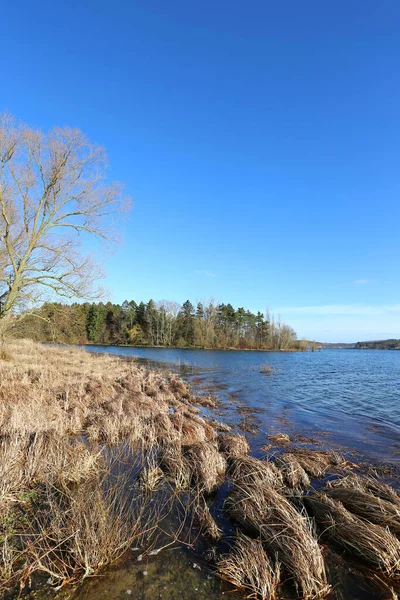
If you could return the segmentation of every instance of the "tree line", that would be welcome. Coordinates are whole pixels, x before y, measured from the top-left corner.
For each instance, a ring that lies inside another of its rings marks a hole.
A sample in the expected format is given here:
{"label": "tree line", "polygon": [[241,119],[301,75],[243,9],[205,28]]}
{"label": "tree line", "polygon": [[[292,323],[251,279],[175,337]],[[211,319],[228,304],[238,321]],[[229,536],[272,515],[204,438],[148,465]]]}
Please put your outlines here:
{"label": "tree line", "polygon": [[110,302],[64,304],[55,302],[43,304],[41,308],[26,315],[16,328],[16,335],[23,337],[30,337],[38,341],[53,341],[67,343],[123,344],[151,346],[285,350],[294,349],[304,349],[304,343],[296,341],[296,334],[293,328],[277,319],[268,311],[254,313],[241,307],[235,309],[230,303],[198,302],[196,306],[188,300],[181,305],[176,302],[151,300],[146,303],[126,300],[121,304],[114,304]]}

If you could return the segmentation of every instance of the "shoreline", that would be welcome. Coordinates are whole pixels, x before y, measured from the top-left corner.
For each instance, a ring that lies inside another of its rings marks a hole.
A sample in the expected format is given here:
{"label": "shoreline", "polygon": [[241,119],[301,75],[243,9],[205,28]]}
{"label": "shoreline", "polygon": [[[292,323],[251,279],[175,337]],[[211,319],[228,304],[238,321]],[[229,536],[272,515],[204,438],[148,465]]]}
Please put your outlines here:
{"label": "shoreline", "polygon": [[[10,361],[0,361],[2,411],[1,416],[2,449],[0,467],[5,475],[17,448],[24,468],[3,479],[2,507],[17,533],[3,539],[3,544],[18,540],[11,563],[15,568],[8,585],[14,580],[24,583],[26,570],[18,571],[19,560],[31,561],[30,576],[51,570],[54,581],[63,587],[95,574],[106,565],[121,559],[137,541],[123,533],[130,521],[127,513],[119,513],[116,522],[108,484],[110,473],[118,467],[126,477],[118,481],[118,499],[125,497],[127,481],[133,486],[135,497],[129,508],[140,505],[169,506],[168,514],[158,513],[153,523],[145,524],[155,538],[145,540],[142,521],[135,521],[135,536],[143,548],[155,548],[164,543],[177,545],[189,542],[195,549],[200,537],[207,550],[215,546],[217,553],[211,560],[209,569],[235,586],[253,593],[258,589],[248,579],[255,557],[260,560],[274,594],[280,584],[273,558],[277,552],[285,578],[291,576],[300,594],[326,596],[331,584],[318,541],[308,524],[322,502],[322,526],[326,514],[348,528],[357,525],[359,532],[356,544],[362,556],[366,542],[362,536],[383,534],[379,523],[370,528],[354,520],[354,512],[339,510],[331,494],[344,500],[349,489],[374,503],[377,494],[386,494],[393,505],[399,496],[364,469],[333,451],[312,450],[284,435],[276,436],[262,460],[249,456],[250,447],[245,437],[217,420],[218,399],[212,396],[195,397],[187,384],[175,374],[142,367],[115,355],[93,354],[71,347],[63,348],[26,342],[14,342],[9,346]],[[93,525],[97,529],[104,513],[118,531],[118,539],[112,538],[109,528],[103,531],[103,541],[108,540],[108,553],[86,565],[76,562],[77,553],[93,548],[93,530],[86,531],[86,538],[64,555],[49,542],[56,535],[40,529],[40,522],[30,512],[37,511],[45,519],[61,518],[58,493],[62,490],[62,504],[75,506],[82,492],[87,501],[100,486],[100,495],[94,504],[81,504],[73,522],[65,521],[58,539],[65,547],[68,530],[72,535],[89,508]],[[165,543],[160,525],[178,505],[184,509],[184,521]],[[392,555],[384,557],[387,566],[378,568],[394,587],[399,574],[391,566],[400,549],[392,533],[385,541],[393,544]],[[294,524],[289,555],[280,541],[284,529],[266,535],[265,526],[278,521]],[[376,570],[383,553],[376,540],[369,567]],[[40,548],[24,547],[24,540],[37,540],[38,526],[42,536]],[[348,552],[343,536],[327,543]],[[44,488],[51,499],[51,513],[41,495]],[[227,532],[233,528],[236,543],[227,545]],[[228,481],[229,496],[219,492]],[[323,493],[314,491],[316,485],[325,485]],[[338,482],[333,493],[329,481]],[[298,500],[305,503],[299,514]],[[367,487],[375,481],[374,493]],[[264,514],[266,505],[273,511]],[[295,565],[290,557],[297,556]]]}

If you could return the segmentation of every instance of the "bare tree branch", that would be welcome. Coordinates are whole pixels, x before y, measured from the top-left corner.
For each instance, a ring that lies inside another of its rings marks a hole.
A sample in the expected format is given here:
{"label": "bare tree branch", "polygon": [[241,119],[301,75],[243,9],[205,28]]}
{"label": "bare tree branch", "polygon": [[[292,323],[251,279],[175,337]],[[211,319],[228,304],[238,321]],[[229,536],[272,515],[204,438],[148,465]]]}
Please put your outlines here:
{"label": "bare tree branch", "polygon": [[107,184],[105,178],[107,159],[104,149],[91,143],[79,129],[55,128],[46,134],[19,123],[9,114],[2,114],[0,118],[0,319],[10,315],[17,310],[20,303],[35,302],[42,288],[65,298],[93,298],[97,297],[96,282],[101,276],[101,271],[90,258],[81,252],[79,242],[89,235],[104,240],[113,239],[113,218],[129,207],[130,199],[123,195],[121,185],[117,183]]}

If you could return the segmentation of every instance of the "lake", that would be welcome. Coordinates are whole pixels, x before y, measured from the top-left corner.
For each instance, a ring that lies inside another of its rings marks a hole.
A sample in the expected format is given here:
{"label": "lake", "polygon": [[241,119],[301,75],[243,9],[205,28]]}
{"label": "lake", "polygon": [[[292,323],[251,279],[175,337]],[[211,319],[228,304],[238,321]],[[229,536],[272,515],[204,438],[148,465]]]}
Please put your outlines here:
{"label": "lake", "polygon": [[[267,352],[148,348],[107,346],[85,346],[86,350],[92,352],[105,352],[123,356],[131,356],[162,367],[168,366],[179,370],[192,383],[195,393],[212,393],[222,400],[220,419],[246,431],[256,455],[268,436],[278,432],[312,438],[343,450],[354,451],[367,460],[397,464],[400,456],[400,351],[326,349],[315,352]],[[269,374],[260,372],[266,364],[272,368]]]}
{"label": "lake", "polygon": [[[219,401],[217,409],[200,409],[206,414],[232,426],[233,430],[245,433],[254,455],[264,458],[268,452],[271,456],[280,451],[276,444],[269,450],[269,436],[284,433],[289,435],[292,441],[312,447],[335,449],[358,462],[374,463],[377,469],[382,466],[384,476],[394,472],[387,465],[397,470],[400,453],[400,351],[327,350],[303,353],[223,351],[102,346],[85,346],[86,351],[134,357],[140,362],[163,369],[179,371],[192,385],[194,394],[216,396]],[[125,563],[112,566],[101,577],[88,581],[73,598],[77,600],[121,600],[128,597],[138,600],[168,599],[173,600],[222,600],[227,597],[233,600],[243,597],[234,593],[212,574],[209,564],[197,553],[183,546],[165,551],[140,563],[133,554]],[[337,564],[333,563],[330,575],[334,588],[330,598],[339,600],[382,600],[388,597],[386,590],[378,589],[369,578],[349,568],[345,560]],[[213,501],[213,514],[224,518],[223,503],[225,491],[223,485]]]}

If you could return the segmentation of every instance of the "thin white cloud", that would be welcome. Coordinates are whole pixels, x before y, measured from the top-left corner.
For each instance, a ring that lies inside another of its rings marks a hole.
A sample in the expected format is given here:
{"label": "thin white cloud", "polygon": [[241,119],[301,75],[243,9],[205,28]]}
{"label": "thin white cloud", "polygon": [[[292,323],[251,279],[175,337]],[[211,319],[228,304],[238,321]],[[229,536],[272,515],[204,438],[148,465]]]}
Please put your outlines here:
{"label": "thin white cloud", "polygon": [[212,272],[207,270],[195,270],[194,273],[199,274],[201,274],[210,277],[214,277],[216,276],[215,273]]}
{"label": "thin white cloud", "polygon": [[353,281],[353,284],[358,285],[363,285],[373,283],[373,281],[368,279],[358,279]]}
{"label": "thin white cloud", "polygon": [[400,315],[400,304],[384,305],[377,305],[373,306],[356,304],[330,304],[332,305],[309,306],[289,306],[276,308],[273,313],[285,315],[302,315],[325,316],[333,316],[337,315],[346,316],[385,315]]}

